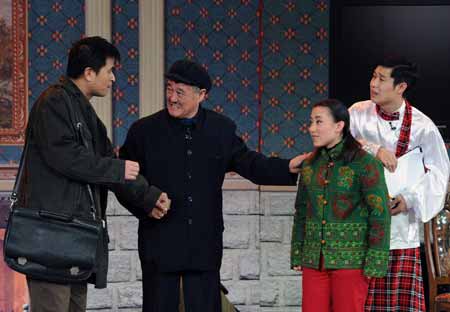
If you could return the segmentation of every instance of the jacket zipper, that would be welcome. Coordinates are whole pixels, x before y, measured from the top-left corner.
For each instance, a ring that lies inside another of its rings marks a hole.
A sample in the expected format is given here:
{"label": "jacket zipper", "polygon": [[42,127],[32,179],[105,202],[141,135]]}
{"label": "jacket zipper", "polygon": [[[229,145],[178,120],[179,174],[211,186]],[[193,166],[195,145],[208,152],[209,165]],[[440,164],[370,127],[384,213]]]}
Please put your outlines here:
{"label": "jacket zipper", "polygon": [[81,122],[77,122],[76,126],[78,134],[80,138],[81,142],[84,147],[88,148],[88,144],[84,138],[82,132],[82,124]]}

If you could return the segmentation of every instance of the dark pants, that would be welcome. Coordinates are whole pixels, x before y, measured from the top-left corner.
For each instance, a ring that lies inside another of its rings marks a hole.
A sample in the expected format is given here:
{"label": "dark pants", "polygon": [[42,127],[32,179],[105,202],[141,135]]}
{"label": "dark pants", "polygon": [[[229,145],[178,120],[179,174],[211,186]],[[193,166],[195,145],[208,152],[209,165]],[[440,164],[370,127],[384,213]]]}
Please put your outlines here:
{"label": "dark pants", "polygon": [[146,265],[142,263],[143,279],[143,312],[178,312],[180,299],[180,279],[182,276],[184,304],[186,312],[221,312],[220,285],[219,271],[188,271],[168,273],[157,272],[152,265]]}
{"label": "dark pants", "polygon": [[58,284],[32,279],[27,279],[28,287],[30,298],[30,306],[32,312],[86,312],[87,288],[87,283],[79,284]]}

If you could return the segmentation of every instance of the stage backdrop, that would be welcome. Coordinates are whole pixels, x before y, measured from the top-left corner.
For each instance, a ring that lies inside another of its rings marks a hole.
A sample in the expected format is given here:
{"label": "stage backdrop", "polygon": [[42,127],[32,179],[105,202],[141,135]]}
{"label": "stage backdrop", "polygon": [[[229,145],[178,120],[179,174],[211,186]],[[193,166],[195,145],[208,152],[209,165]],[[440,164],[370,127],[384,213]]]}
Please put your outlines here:
{"label": "stage backdrop", "polygon": [[[65,1],[9,0],[0,0],[0,69],[0,179],[13,179],[22,149],[27,116],[32,104],[43,90],[51,83],[57,80],[65,71],[67,52],[72,42],[82,37],[84,33],[84,1],[76,0]],[[0,311],[21,312],[28,300],[27,296],[26,283],[24,276],[11,271],[1,259],[0,264]],[[0,253],[2,253],[4,226],[4,220],[9,206],[8,193],[0,193]]]}
{"label": "stage backdrop", "polygon": [[[5,50],[11,62],[7,62],[5,66],[0,66],[0,86],[4,85],[7,80],[11,96],[6,97],[12,101],[5,100],[3,95],[0,104],[0,169],[0,179],[6,179],[11,178],[10,172],[3,169],[17,166],[23,146],[23,132],[25,125],[27,112],[40,93],[51,83],[57,80],[65,71],[67,52],[73,41],[77,40],[83,36],[85,27],[84,18],[84,0],[61,1],[15,0],[0,0],[0,26],[2,16],[8,16],[3,20],[11,20],[11,23],[5,23],[11,27],[9,41],[4,42],[0,39],[2,47],[11,47],[11,50],[3,49],[0,53],[0,60]],[[28,42],[28,57],[26,57],[27,46]],[[12,64],[12,68],[8,69],[8,64]],[[3,80],[3,76],[11,77]],[[22,76],[22,72],[28,75]],[[24,84],[28,81],[28,87]]]}
{"label": "stage backdrop", "polygon": [[7,170],[0,170],[0,179],[12,175],[8,169],[14,166],[20,154],[21,146],[24,140],[24,132],[26,125],[26,119],[28,110],[27,103],[27,13],[27,4],[26,0],[0,0],[0,44],[1,48],[0,53],[0,167]]}
{"label": "stage backdrop", "polygon": [[198,61],[208,69],[213,79],[213,88],[204,106],[231,117],[238,125],[239,134],[249,146],[270,155],[289,157],[310,149],[311,145],[307,132],[311,104],[328,96],[328,42],[329,6],[328,1],[265,1],[259,0],[225,1],[219,0],[202,2],[179,0],[167,0],[166,5],[166,68],[174,61],[180,58],[186,58]]}
{"label": "stage backdrop", "polygon": [[[328,96],[329,0],[210,0],[204,1],[182,0],[165,0],[165,61],[166,70],[172,62],[180,58],[189,58],[199,61],[210,71],[214,86],[205,106],[230,117],[237,123],[239,134],[250,146],[267,154],[288,157],[311,149],[307,128],[311,104]],[[17,166],[22,148],[27,112],[42,91],[64,74],[68,50],[73,42],[85,35],[85,0],[0,0],[0,121],[0,179],[11,178],[14,170],[3,170]],[[118,82],[114,85],[113,96],[112,131],[115,148],[122,144],[131,123],[139,118],[139,63],[149,51],[139,51],[139,0],[111,0],[111,38],[122,54],[122,63],[117,69]],[[0,209],[4,214],[7,209],[7,195],[3,195],[4,204]],[[0,281],[0,290],[10,291],[15,287],[3,287],[5,282]],[[122,263],[116,253],[112,258],[113,263]],[[234,215],[239,203],[231,209],[230,215]],[[136,228],[133,222],[129,229],[131,233]],[[1,298],[12,298],[12,294],[8,293]],[[235,222],[246,218],[238,215]],[[125,217],[119,214],[116,218],[121,220]],[[230,196],[227,201],[231,202],[235,197]],[[0,272],[0,277],[5,277],[5,273]],[[120,282],[116,288],[123,288]],[[274,252],[278,258],[279,251]]]}
{"label": "stage backdrop", "polygon": [[26,0],[20,0],[15,1],[9,0],[1,0],[0,5],[1,9],[0,14],[0,45],[2,48],[0,52],[0,144],[23,144],[24,136],[24,131],[26,124],[27,107],[26,88],[27,61],[26,48],[27,44],[26,17]]}
{"label": "stage backdrop", "polygon": [[[202,1],[166,0],[165,5],[165,68],[178,58],[195,59],[208,68],[213,79],[214,88],[204,106],[230,116],[237,124],[239,133],[249,146],[270,155],[289,157],[311,148],[307,127],[311,104],[328,96],[329,1],[305,0],[288,1],[236,0],[227,1],[219,0]],[[64,73],[67,52],[72,42],[82,37],[85,30],[84,0],[62,1],[23,0],[0,0],[1,9],[0,37],[3,46],[12,48],[2,49],[0,65],[0,144],[0,167],[15,167],[20,156],[27,111],[27,98],[29,108],[43,89]],[[122,144],[131,123],[139,118],[139,63],[141,58],[152,51],[139,52],[139,0],[111,0],[112,41],[117,45],[122,55],[122,63],[117,69],[118,80],[113,89],[112,131],[114,144],[117,148]],[[26,58],[25,27],[28,21],[28,58]],[[11,178],[10,173],[0,170],[0,179]],[[28,7],[28,19],[22,10]],[[26,70],[28,62],[28,75],[22,75]],[[28,89],[24,86],[28,77]]]}

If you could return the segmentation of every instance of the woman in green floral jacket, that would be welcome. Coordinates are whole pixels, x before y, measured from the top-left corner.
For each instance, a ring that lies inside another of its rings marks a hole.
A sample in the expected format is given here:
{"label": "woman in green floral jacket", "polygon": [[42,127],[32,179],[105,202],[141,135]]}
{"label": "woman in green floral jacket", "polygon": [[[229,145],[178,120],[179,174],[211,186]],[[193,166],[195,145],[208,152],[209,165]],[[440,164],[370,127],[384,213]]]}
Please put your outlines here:
{"label": "woman in green floral jacket", "polygon": [[326,100],[313,105],[309,130],[315,149],[308,159],[303,162],[300,177],[296,201],[292,240],[291,265],[294,270],[303,272],[303,295],[302,312],[341,312],[363,311],[370,279],[385,276],[388,266],[390,227],[390,217],[388,205],[388,194],[381,163],[362,149],[360,145],[349,132],[349,114],[346,107],[338,100]]}

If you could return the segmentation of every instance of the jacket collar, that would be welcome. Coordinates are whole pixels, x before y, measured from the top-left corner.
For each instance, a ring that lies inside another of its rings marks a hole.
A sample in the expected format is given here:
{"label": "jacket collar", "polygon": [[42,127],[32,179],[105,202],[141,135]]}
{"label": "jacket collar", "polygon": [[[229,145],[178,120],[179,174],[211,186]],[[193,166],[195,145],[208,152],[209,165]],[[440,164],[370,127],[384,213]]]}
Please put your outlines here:
{"label": "jacket collar", "polygon": [[62,86],[70,95],[74,96],[78,99],[85,99],[83,100],[89,103],[89,102],[82,92],[72,80],[65,76],[62,76],[59,80],[59,82]]}
{"label": "jacket collar", "polygon": [[91,134],[93,138],[93,142],[94,148],[97,153],[103,153],[107,148],[104,143],[107,138],[107,132],[105,127],[98,117],[92,105],[86,97],[71,79],[64,76],[60,78],[60,82],[61,86],[65,89],[69,96],[73,99],[71,105],[78,105]]}
{"label": "jacket collar", "polygon": [[83,110],[88,109],[88,110],[93,109],[92,105],[90,102],[78,87],[72,80],[65,76],[60,77],[60,83],[63,88],[67,91],[69,95],[73,97],[77,102],[81,103],[82,107]]}
{"label": "jacket collar", "polygon": [[175,128],[184,128],[188,126],[190,126],[194,129],[200,129],[202,128],[205,121],[206,113],[205,114],[205,109],[200,106],[196,115],[192,118],[192,122],[186,122],[186,119],[175,118],[170,115],[167,109],[165,109],[165,113],[167,117],[170,127]]}
{"label": "jacket collar", "polygon": [[324,157],[324,156],[329,158],[331,160],[336,161],[341,155],[343,151],[344,143],[345,139],[344,139],[334,146],[330,148],[322,148],[321,151],[321,156]]}

